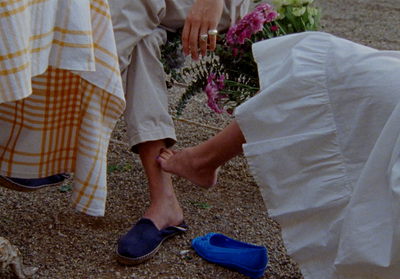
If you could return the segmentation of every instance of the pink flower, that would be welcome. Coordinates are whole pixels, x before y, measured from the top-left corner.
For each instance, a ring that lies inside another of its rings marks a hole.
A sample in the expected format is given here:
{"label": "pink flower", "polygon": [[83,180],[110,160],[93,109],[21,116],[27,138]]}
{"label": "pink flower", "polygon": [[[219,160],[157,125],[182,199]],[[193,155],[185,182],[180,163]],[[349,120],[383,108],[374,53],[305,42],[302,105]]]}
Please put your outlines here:
{"label": "pink flower", "polygon": [[215,73],[210,73],[210,74],[207,79],[207,81],[209,84],[214,82],[215,77],[216,77]]}
{"label": "pink flower", "polygon": [[251,38],[252,32],[249,28],[244,29],[241,33],[240,33],[238,38],[237,43],[242,44],[244,44],[245,40]]}
{"label": "pink flower", "polygon": [[227,33],[226,36],[226,41],[229,45],[233,45],[236,44],[236,37],[235,32],[236,34],[236,28],[237,26],[235,25],[231,27],[230,28]]}
{"label": "pink flower", "polygon": [[279,15],[274,9],[272,6],[266,3],[265,4],[261,4],[256,7],[255,11],[259,12],[263,17],[264,19],[264,24],[268,22],[270,22],[277,18]]}
{"label": "pink flower", "polygon": [[278,13],[272,9],[274,8],[268,4],[261,4],[251,13],[247,14],[239,23],[231,27],[228,31],[226,36],[226,40],[229,45],[241,44],[245,43],[246,39],[250,39],[252,35],[258,33],[264,28],[264,24],[273,20],[278,17]]}
{"label": "pink flower", "polygon": [[255,9],[255,11],[265,14],[269,13],[269,12],[274,10],[274,8],[270,5],[266,3],[258,5]]}
{"label": "pink flower", "polygon": [[224,112],[224,110],[220,108],[216,102],[210,99],[208,99],[207,103],[209,107],[215,111],[216,113],[220,114]]}
{"label": "pink flower", "polygon": [[265,19],[264,23],[271,22],[276,19],[279,15],[276,11],[273,11],[269,13],[268,14]]}
{"label": "pink flower", "polygon": [[254,34],[262,30],[264,22],[264,18],[262,14],[258,12],[255,11],[243,17],[242,21],[241,21],[245,27],[250,27],[251,30]]}
{"label": "pink flower", "polygon": [[225,77],[224,75],[221,75],[218,80],[218,89],[221,90],[225,87],[224,81]]}
{"label": "pink flower", "polygon": [[[219,90],[223,88],[223,82],[224,76],[221,76],[218,81],[219,85],[219,87],[214,80],[216,76],[214,73],[211,73],[208,78],[208,83],[205,89],[208,98],[207,103],[209,107],[219,114],[225,111],[220,107],[219,102],[220,101]],[[221,82],[222,80],[222,84],[221,86]]]}
{"label": "pink flower", "polygon": [[217,87],[210,83],[208,85],[207,83],[206,90],[205,88],[206,92],[206,93],[209,99],[214,99],[216,94],[218,94],[218,90]]}
{"label": "pink flower", "polygon": [[274,25],[275,26],[271,26],[270,30],[273,32],[277,31],[279,28],[278,26]]}
{"label": "pink flower", "polygon": [[232,53],[233,51],[233,56],[236,57],[238,53],[238,49],[237,48],[233,48]]}

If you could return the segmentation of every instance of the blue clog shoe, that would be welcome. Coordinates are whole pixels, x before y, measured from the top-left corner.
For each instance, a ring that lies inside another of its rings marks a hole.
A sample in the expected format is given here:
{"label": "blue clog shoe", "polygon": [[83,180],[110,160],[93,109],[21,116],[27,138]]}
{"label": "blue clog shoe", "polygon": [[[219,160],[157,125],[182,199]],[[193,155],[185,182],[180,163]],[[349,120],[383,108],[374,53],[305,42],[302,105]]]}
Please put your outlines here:
{"label": "blue clog shoe", "polygon": [[186,232],[188,227],[184,220],[179,226],[170,226],[161,230],[159,230],[151,220],[146,218],[142,218],[134,225],[128,233],[119,239],[116,253],[117,257],[116,258],[119,263],[125,265],[135,265],[147,260],[155,255],[165,240],[178,234]]}
{"label": "blue clog shoe", "polygon": [[11,177],[1,176],[0,174],[0,186],[13,190],[23,192],[30,192],[38,190],[44,188],[44,187],[55,186],[59,185],[71,178],[70,174],[66,173],[62,173],[43,178],[33,179],[28,179]]}
{"label": "blue clog shoe", "polygon": [[216,233],[209,233],[204,236],[196,238],[192,240],[192,246],[200,256],[209,261],[235,270],[251,278],[259,278],[263,275],[267,265],[268,257],[266,248],[262,246],[258,246],[241,242],[230,238],[222,234]]}

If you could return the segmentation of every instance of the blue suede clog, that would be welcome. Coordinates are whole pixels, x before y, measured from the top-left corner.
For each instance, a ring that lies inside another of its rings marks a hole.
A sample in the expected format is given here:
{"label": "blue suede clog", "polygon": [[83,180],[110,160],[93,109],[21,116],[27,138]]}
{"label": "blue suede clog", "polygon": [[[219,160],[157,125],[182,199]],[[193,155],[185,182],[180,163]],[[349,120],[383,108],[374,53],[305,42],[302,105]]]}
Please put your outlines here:
{"label": "blue suede clog", "polygon": [[62,173],[43,178],[33,179],[28,179],[11,177],[1,176],[0,174],[0,186],[11,189],[16,191],[25,192],[30,192],[38,190],[47,187],[52,186],[56,186],[61,184],[68,180],[71,176],[67,173]]}
{"label": "blue suede clog", "polygon": [[200,256],[209,261],[235,270],[251,278],[258,278],[263,276],[268,261],[267,250],[265,247],[244,243],[230,238],[222,234],[216,233],[209,233],[204,236],[196,238],[192,240],[192,246]]}
{"label": "blue suede clog", "polygon": [[142,218],[134,225],[128,233],[119,239],[116,253],[117,257],[116,258],[119,263],[125,265],[129,265],[129,266],[138,264],[149,259],[155,255],[165,240],[178,234],[186,232],[188,227],[184,220],[179,226],[170,226],[161,230],[159,230],[151,220],[146,218]]}

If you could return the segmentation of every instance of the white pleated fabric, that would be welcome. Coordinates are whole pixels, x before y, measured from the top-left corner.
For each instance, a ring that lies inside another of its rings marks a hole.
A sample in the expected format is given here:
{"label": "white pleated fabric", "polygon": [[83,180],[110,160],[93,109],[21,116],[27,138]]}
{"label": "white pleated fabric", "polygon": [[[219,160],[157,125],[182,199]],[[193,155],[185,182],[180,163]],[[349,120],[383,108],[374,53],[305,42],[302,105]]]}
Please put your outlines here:
{"label": "white pleated fabric", "polygon": [[235,116],[246,138],[244,151],[253,175],[260,188],[270,216],[276,219],[282,227],[283,238],[289,254],[297,261],[305,278],[325,279],[334,278],[397,278],[400,273],[400,156],[400,52],[375,50],[322,32],[307,32],[267,40],[253,45],[253,53],[258,64],[261,90],[259,94],[237,108]]}
{"label": "white pleated fabric", "polygon": [[104,216],[107,190],[106,184],[107,150],[111,133],[125,106],[125,102],[111,20],[107,0],[43,0],[39,1],[17,0],[0,0],[0,175],[21,178],[39,178],[65,172],[75,172],[75,177],[72,196],[73,206],[78,210],[91,215]]}

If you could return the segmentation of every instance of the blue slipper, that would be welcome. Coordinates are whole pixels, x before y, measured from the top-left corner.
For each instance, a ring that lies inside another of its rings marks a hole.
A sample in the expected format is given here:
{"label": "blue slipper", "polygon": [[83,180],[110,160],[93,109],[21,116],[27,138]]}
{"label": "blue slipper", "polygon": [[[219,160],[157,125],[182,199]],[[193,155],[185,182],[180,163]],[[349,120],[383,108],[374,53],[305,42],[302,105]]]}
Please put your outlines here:
{"label": "blue slipper", "polygon": [[209,261],[235,270],[251,278],[258,278],[263,276],[268,261],[267,250],[265,247],[244,243],[230,238],[222,234],[216,233],[209,233],[202,237],[198,237],[192,240],[192,246],[200,256]]}
{"label": "blue slipper", "polygon": [[38,190],[45,187],[59,185],[71,177],[68,173],[62,173],[43,178],[35,179],[28,179],[9,177],[4,176],[0,176],[0,186],[2,186],[14,190],[22,192],[30,192]]}
{"label": "blue slipper", "polygon": [[170,226],[160,231],[151,220],[146,218],[143,218],[138,221],[128,233],[119,239],[118,246],[116,253],[118,262],[124,265],[135,265],[149,259],[156,254],[164,240],[181,233],[186,232],[188,226],[184,221],[178,226]]}

